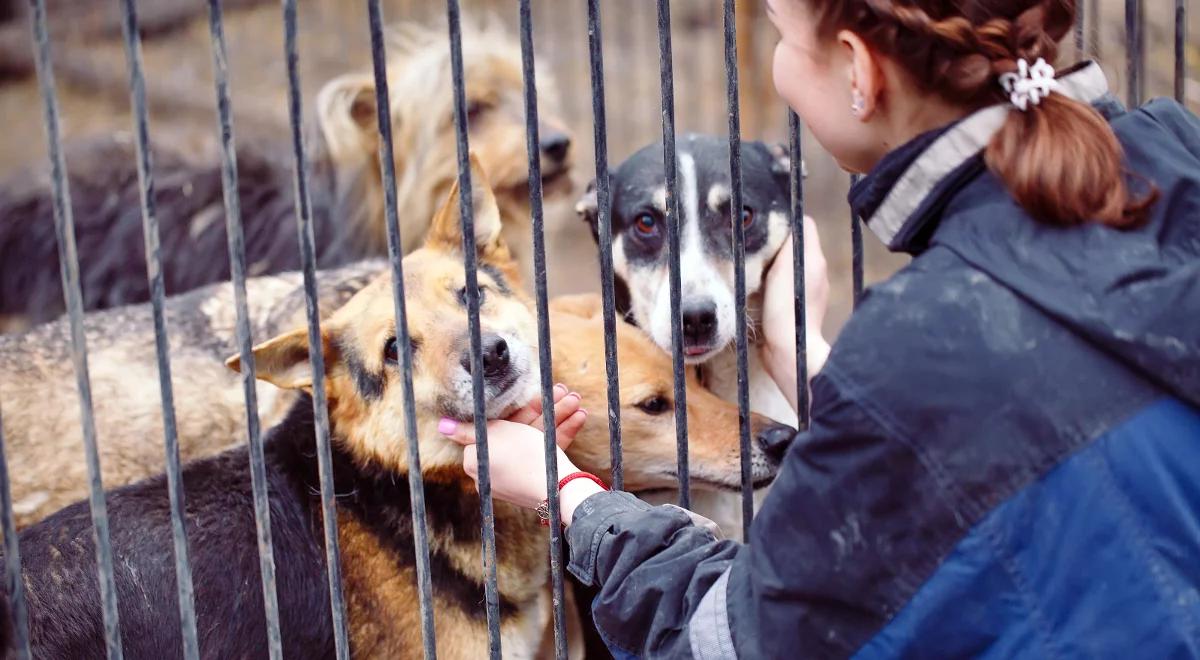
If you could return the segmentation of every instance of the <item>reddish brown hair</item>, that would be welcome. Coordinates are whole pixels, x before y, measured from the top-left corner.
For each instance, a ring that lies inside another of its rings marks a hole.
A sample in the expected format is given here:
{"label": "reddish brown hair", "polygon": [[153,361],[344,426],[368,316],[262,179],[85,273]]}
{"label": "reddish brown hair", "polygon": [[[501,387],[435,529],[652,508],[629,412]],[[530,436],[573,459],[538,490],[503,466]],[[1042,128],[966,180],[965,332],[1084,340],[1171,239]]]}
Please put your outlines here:
{"label": "reddish brown hair", "polygon": [[[856,33],[881,54],[902,67],[923,92],[936,94],[951,102],[974,108],[1007,101],[998,76],[1017,70],[1017,59],[1055,61],[1059,42],[1074,25],[1076,0],[805,0],[817,21],[818,34],[829,39],[841,28]],[[1116,227],[1129,227],[1139,222],[1157,194],[1153,191],[1136,199],[1122,169],[1122,149],[1108,122],[1092,107],[1055,92],[1025,112],[1013,111],[985,151],[987,166],[1002,180],[1015,200],[1035,218],[1058,226],[1097,222]]]}

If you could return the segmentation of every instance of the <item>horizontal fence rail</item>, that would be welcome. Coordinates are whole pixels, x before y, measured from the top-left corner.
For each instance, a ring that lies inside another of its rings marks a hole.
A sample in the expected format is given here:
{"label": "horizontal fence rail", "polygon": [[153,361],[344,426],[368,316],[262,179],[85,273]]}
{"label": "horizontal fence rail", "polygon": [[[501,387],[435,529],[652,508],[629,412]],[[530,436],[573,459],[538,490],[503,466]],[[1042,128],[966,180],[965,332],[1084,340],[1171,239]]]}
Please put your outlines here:
{"label": "horizontal fence rail", "polygon": [[[50,162],[53,208],[64,300],[71,335],[71,355],[78,394],[106,658],[120,659],[123,654],[113,556],[89,374],[82,287],[44,0],[29,0],[35,60]],[[119,0],[135,141],[139,196],[164,430],[164,454],[183,658],[200,658],[166,314],[165,269],[162,256],[139,21],[134,0]],[[207,0],[222,182],[266,635],[262,641],[272,660],[282,659],[281,615],[277,590],[266,466],[259,416],[246,279],[248,277],[221,0]],[[425,488],[421,469],[382,0],[366,0],[377,126],[378,152],[402,391],[416,582],[423,648],[427,660],[438,655]],[[460,0],[445,0],[481,513],[481,567],[490,658],[502,657],[495,517],[491,493],[465,63]],[[754,514],[749,357],[752,327],[747,320],[746,235],[739,217],[744,206],[738,32],[753,25],[739,25],[736,0],[722,0],[723,66],[736,308],[738,444],[740,458],[742,536],[748,539]],[[609,160],[600,0],[586,0],[588,80],[590,83],[611,475],[614,489],[625,486],[617,339],[617,285],[613,253],[612,183]],[[517,0],[546,483],[551,520],[559,519],[549,296],[532,0]],[[670,300],[676,470],[682,507],[690,504],[686,366],[683,352],[681,229],[685,211],[680,194],[670,0],[655,0]],[[305,150],[296,0],[281,0],[294,192],[310,360],[315,374],[325,373],[317,289],[317,255],[308,155]],[[312,391],[329,613],[339,660],[352,655],[338,535],[331,426],[323,378],[313,378]],[[787,113],[798,414],[801,430],[809,426],[802,124],[794,112]],[[14,649],[19,658],[31,657],[29,605],[21,577],[20,547],[0,416],[0,523],[4,534],[6,584],[14,631]],[[1146,87],[1144,6],[1141,0],[1125,0],[1125,97],[1132,108],[1142,102]],[[556,658],[568,657],[564,536],[561,527],[551,524],[547,552]],[[1173,96],[1183,102],[1187,93],[1187,0],[1174,0]],[[1097,2],[1079,2],[1072,34],[1077,54],[1098,55],[1100,17]],[[866,284],[862,218],[850,210],[851,278],[854,305],[860,304]],[[648,31],[648,22],[629,29]]]}

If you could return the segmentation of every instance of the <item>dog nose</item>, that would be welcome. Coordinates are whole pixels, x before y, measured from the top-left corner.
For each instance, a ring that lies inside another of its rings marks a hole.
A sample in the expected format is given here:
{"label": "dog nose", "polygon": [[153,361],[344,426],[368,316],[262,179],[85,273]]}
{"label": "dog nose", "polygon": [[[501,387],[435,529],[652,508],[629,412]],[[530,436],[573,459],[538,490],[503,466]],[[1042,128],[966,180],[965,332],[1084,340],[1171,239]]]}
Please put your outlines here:
{"label": "dog nose", "polygon": [[[494,378],[505,374],[510,366],[510,355],[506,341],[498,335],[493,333],[487,333],[481,337],[482,358],[485,378]],[[472,373],[472,364],[471,355],[469,349],[460,354],[460,363],[468,374]]]}
{"label": "dog nose", "polygon": [[761,430],[757,435],[756,439],[762,449],[773,462],[777,463],[781,462],[788,448],[791,444],[797,433],[796,429],[783,424],[774,424]]}
{"label": "dog nose", "polygon": [[549,158],[559,164],[566,159],[571,143],[571,139],[567,134],[557,131],[553,131],[541,138],[540,147],[543,153]]}
{"label": "dog nose", "polygon": [[710,302],[687,306],[681,312],[685,342],[692,346],[705,346],[711,342],[717,326],[717,321],[715,305]]}

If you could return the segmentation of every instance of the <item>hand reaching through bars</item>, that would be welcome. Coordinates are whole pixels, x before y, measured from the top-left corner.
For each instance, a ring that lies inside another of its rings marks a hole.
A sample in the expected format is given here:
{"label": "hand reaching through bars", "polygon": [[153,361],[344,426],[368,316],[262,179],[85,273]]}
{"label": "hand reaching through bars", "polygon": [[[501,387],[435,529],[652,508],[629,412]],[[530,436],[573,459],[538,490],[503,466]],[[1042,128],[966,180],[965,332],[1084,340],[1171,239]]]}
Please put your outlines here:
{"label": "hand reaching through bars", "polygon": [[[789,236],[767,274],[764,284],[763,328],[765,340],[761,349],[765,368],[786,396],[794,410],[798,410],[797,392],[794,279],[793,239]],[[803,225],[804,237],[804,292],[806,308],[806,352],[807,376],[810,381],[822,367],[831,349],[822,332],[822,326],[827,310],[830,289],[826,261],[815,222],[811,217],[805,216]]]}
{"label": "hand reaching through bars", "polygon": [[[527,405],[503,420],[494,420],[487,424],[492,493],[495,498],[534,510],[547,498],[545,450],[543,431],[542,399],[539,392]],[[583,409],[580,396],[559,383],[554,389],[557,459],[558,476],[562,477],[579,471],[562,450],[572,442],[587,418],[587,411]],[[439,425],[439,431],[448,438],[464,446],[463,468],[477,482],[478,468],[474,426],[470,424],[444,418]],[[562,522],[569,524],[574,508],[588,496],[603,489],[598,485],[586,480],[576,480],[562,488]]]}

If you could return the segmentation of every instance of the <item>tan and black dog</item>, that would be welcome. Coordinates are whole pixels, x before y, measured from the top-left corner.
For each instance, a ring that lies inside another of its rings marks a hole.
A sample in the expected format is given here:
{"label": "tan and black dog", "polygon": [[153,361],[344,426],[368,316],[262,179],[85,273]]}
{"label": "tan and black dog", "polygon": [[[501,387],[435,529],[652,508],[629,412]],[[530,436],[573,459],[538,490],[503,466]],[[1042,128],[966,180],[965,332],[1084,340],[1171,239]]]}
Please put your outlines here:
{"label": "tan and black dog", "polygon": [[[307,392],[315,377],[323,377],[328,388],[342,566],[352,646],[356,657],[418,657],[421,647],[415,588],[403,410],[390,282],[386,276],[369,284],[322,325],[325,374],[313,376],[305,330],[290,331],[255,347],[258,376],[279,387]],[[479,501],[472,482],[461,469],[461,449],[435,432],[440,417],[472,418],[471,377],[463,365],[468,340],[456,192],[435,219],[426,245],[405,259],[407,300],[414,352],[413,384],[431,544],[431,560],[440,657],[477,659],[486,653],[487,634],[483,607]],[[246,449],[236,449],[185,467],[189,535],[201,650],[205,657],[265,657],[265,630]],[[332,641],[319,504],[311,400],[304,394],[264,439],[284,655],[299,658],[330,658]],[[38,657],[90,657],[103,654],[103,640],[89,511],[82,501],[23,531],[20,538],[34,652]],[[164,657],[180,647],[164,478],[158,477],[108,492],[124,652],[131,657]],[[500,274],[514,265],[501,239],[495,199],[477,174],[475,186],[480,252],[481,319],[487,363],[485,377],[488,418],[504,417],[528,400],[538,384],[534,320],[527,299]],[[496,502],[502,640],[506,655],[531,658],[539,645],[549,609],[544,532],[533,513]]]}
{"label": "tan and black dog", "polygon": [[[342,75],[326,84],[316,96],[316,125],[308,137],[309,183],[319,268],[331,268],[387,253],[374,82],[370,72]],[[448,39],[445,30],[402,23],[389,32],[388,67],[399,217],[404,254],[420,246],[429,220],[447,194],[457,173]],[[65,145],[85,310],[103,309],[148,300],[136,160],[131,139],[119,135]],[[507,239],[525,269],[531,226],[520,48],[517,40],[496,22],[465,21],[463,55],[471,146],[491,176]],[[229,278],[221,169],[215,157],[202,158],[155,143],[153,176],[166,290],[174,295]],[[0,332],[14,332],[59,316],[64,311],[48,172],[31,170],[0,182]],[[275,145],[246,139],[238,146],[239,198],[246,239],[246,263],[250,276],[300,269],[291,145]],[[543,187],[549,200],[570,191],[571,135],[559,115],[555,87],[548,72],[538,72]]]}

